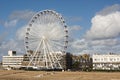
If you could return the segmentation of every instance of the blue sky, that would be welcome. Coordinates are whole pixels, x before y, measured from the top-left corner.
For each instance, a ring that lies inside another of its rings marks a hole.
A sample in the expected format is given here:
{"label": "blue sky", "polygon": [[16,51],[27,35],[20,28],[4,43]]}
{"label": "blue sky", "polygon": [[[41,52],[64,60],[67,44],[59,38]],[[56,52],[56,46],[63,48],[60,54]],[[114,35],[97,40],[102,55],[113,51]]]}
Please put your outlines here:
{"label": "blue sky", "polygon": [[[10,49],[21,51],[21,48],[20,50],[18,46],[17,50],[16,47],[19,43],[23,43],[18,40],[16,36],[19,31],[23,26],[27,24],[30,18],[31,18],[27,13],[31,15],[32,15],[39,11],[47,9],[51,9],[56,11],[61,14],[65,19],[68,26],[71,30],[71,37],[74,38],[74,41],[69,44],[72,45],[73,53],[79,54],[80,53],[92,53],[96,52],[101,53],[114,52],[119,53],[120,51],[118,50],[119,46],[119,42],[120,32],[115,30],[119,29],[120,26],[118,24],[117,26],[113,32],[119,32],[117,33],[111,33],[111,35],[105,35],[104,37],[103,33],[100,33],[96,35],[94,32],[94,31],[99,28],[96,25],[96,24],[101,25],[103,25],[103,28],[99,30],[107,32],[104,27],[107,27],[104,25],[108,25],[111,23],[103,23],[101,22],[105,22],[112,15],[117,15],[117,13],[115,13],[120,11],[120,0],[0,0],[0,44],[1,44],[0,51],[1,56],[5,54],[7,54],[7,50]],[[27,17],[22,17],[23,13],[25,15],[27,15]],[[117,23],[117,19],[114,20],[113,23]],[[112,50],[107,46],[111,46],[113,47]],[[99,19],[104,19],[100,22],[99,24]],[[10,45],[11,47],[14,42],[14,47],[11,48]],[[109,44],[110,43],[116,43],[114,44]],[[107,14],[103,15],[101,15],[105,13]],[[113,26],[109,27],[112,28],[113,28]],[[110,20],[112,20],[113,16]],[[17,15],[14,14],[17,13]],[[107,43],[109,43],[108,44],[104,44]],[[103,50],[104,47],[104,52]]]}
{"label": "blue sky", "polygon": [[[48,0],[50,1],[46,0],[27,0],[23,1],[19,0],[10,0],[12,1],[6,0],[1,0],[0,3],[0,8],[1,6],[0,11],[1,11],[0,18],[5,21],[6,20],[8,20],[10,14],[15,11],[29,10],[37,12],[38,11],[46,9],[50,9],[55,10],[60,13],[66,18],[68,19],[66,21],[68,25],[79,25],[83,26],[83,30],[85,27],[85,31],[88,27],[89,29],[91,24],[91,19],[97,12],[106,7],[114,4],[118,4],[120,1],[120,0],[98,0],[100,1],[92,0],[93,1],[87,0],[77,0],[75,1],[71,0],[67,1],[69,0],[63,1],[65,0],[60,1],[54,0],[55,1]],[[69,18],[75,18],[73,17],[77,18],[81,18],[77,21],[69,21]],[[82,34],[81,32],[80,34]]]}

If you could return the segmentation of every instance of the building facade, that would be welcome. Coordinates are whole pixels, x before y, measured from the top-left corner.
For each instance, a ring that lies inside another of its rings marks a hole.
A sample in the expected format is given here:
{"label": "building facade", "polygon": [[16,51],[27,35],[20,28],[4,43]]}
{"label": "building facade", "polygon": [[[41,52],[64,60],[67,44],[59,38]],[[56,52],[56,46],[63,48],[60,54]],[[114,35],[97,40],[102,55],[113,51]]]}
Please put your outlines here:
{"label": "building facade", "polygon": [[77,70],[82,71],[91,71],[92,69],[92,59],[90,55],[88,54],[84,54],[80,55],[73,55],[72,57],[73,61],[72,64],[73,62],[72,67],[73,70],[75,70],[79,71]]}
{"label": "building facade", "polygon": [[95,54],[92,56],[93,60],[93,70],[120,70],[120,55],[114,54],[105,54],[103,55]]}
{"label": "building facade", "polygon": [[22,66],[23,58],[25,57],[16,55],[16,52],[14,51],[8,51],[8,56],[3,56],[2,61],[2,66],[5,68],[20,68]]}

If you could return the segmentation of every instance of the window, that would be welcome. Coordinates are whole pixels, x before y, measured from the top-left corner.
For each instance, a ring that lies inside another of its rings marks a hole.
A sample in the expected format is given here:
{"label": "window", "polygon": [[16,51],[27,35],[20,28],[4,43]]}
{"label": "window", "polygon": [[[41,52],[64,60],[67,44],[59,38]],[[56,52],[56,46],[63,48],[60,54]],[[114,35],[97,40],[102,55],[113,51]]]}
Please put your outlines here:
{"label": "window", "polygon": [[116,61],[115,57],[114,60],[115,61]]}
{"label": "window", "polygon": [[117,58],[117,61],[119,61],[119,58]]}
{"label": "window", "polygon": [[101,58],[101,61],[103,61],[103,58]]}
{"label": "window", "polygon": [[112,57],[111,59],[110,57],[110,61],[113,61]]}
{"label": "window", "polygon": [[94,59],[94,61],[97,61],[97,59]]}

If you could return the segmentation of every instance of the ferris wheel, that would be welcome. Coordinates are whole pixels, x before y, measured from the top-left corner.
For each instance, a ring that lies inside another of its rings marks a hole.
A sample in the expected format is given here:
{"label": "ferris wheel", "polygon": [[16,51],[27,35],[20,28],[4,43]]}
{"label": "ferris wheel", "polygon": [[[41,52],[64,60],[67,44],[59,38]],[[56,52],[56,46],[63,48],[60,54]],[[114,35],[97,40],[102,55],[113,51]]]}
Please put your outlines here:
{"label": "ferris wheel", "polygon": [[68,42],[68,31],[67,26],[62,16],[56,12],[52,10],[43,10],[45,11],[41,11],[35,14],[30,21],[29,24],[26,29],[25,40],[25,45],[26,51],[29,56],[29,62],[28,67],[31,66],[39,68],[52,69],[58,68],[62,69],[62,66],[60,62],[61,56],[66,51]]}

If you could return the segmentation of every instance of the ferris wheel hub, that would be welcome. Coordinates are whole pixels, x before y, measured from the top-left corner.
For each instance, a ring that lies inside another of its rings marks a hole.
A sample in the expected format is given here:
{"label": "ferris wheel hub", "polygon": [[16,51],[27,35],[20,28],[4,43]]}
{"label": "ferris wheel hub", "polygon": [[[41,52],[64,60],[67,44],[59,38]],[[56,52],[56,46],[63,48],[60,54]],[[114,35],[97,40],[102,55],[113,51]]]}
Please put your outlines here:
{"label": "ferris wheel hub", "polygon": [[47,38],[44,36],[42,36],[42,39],[45,40]]}

